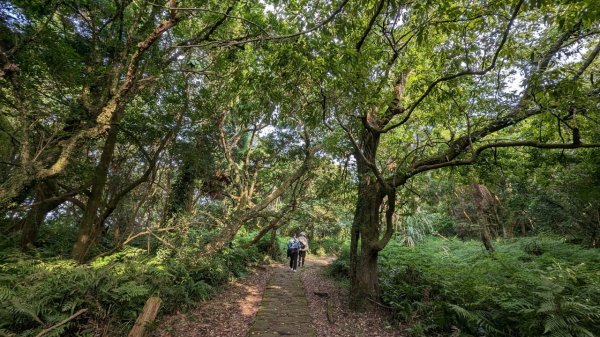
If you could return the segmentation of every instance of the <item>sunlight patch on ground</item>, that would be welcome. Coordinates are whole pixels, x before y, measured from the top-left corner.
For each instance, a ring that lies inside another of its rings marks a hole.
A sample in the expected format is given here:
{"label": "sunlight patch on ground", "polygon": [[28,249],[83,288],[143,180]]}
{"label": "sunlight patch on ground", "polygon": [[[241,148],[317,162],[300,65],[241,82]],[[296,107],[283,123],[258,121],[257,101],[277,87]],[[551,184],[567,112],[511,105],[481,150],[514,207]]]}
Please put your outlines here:
{"label": "sunlight patch on ground", "polygon": [[260,291],[256,286],[240,285],[240,289],[241,288],[245,290],[247,294],[244,298],[238,301],[241,314],[244,316],[249,317],[254,316],[259,305],[262,299]]}

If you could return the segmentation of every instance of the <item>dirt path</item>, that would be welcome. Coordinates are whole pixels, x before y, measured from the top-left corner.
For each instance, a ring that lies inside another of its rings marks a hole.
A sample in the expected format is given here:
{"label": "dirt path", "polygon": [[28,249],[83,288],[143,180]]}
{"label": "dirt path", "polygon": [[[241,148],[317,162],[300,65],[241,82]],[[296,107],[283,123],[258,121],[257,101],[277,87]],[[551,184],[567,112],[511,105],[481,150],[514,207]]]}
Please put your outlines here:
{"label": "dirt path", "polygon": [[244,278],[231,283],[217,295],[208,301],[202,302],[196,307],[186,312],[175,313],[162,318],[152,336],[159,337],[245,337],[260,305],[265,288],[271,272],[271,267],[254,269]]}
{"label": "dirt path", "polygon": [[[312,323],[305,291],[298,272],[293,272],[286,266],[279,265],[274,268],[266,289],[259,309],[248,335],[250,337],[296,336],[311,337],[316,336]],[[301,267],[297,270],[301,271]]]}
{"label": "dirt path", "polygon": [[309,305],[309,311],[318,337],[404,337],[408,335],[405,331],[406,327],[400,326],[392,319],[391,314],[388,310],[374,305],[363,312],[354,312],[349,309],[348,288],[327,276],[325,267],[335,259],[326,257],[312,259],[309,267],[303,270],[300,276],[306,292]]}
{"label": "dirt path", "polygon": [[[196,308],[184,313],[176,313],[163,318],[157,325],[158,329],[152,333],[153,337],[198,337],[202,336],[225,337],[301,336],[306,337],[399,337],[406,336],[404,328],[391,323],[390,313],[380,308],[373,308],[361,313],[352,312],[348,308],[347,289],[326,275],[325,266],[332,262],[334,258],[309,256],[304,267],[294,273],[290,271],[286,264],[280,263],[263,268],[256,269],[245,278],[235,281],[210,300],[200,303]],[[326,293],[327,297],[319,296]]]}

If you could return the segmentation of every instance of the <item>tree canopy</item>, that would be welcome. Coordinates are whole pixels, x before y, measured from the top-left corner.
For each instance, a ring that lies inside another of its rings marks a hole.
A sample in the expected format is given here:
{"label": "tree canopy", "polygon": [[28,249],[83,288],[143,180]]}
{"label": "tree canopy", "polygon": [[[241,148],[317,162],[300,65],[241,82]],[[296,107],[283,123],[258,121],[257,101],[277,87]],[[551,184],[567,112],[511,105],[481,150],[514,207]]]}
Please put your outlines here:
{"label": "tree canopy", "polygon": [[[597,247],[598,188],[587,189],[597,178],[600,113],[599,61],[600,9],[595,0],[437,1],[243,1],[48,0],[0,1],[0,225],[3,237],[27,251],[40,246],[40,232],[57,225],[69,229],[61,253],[83,264],[145,239],[173,249],[191,242],[200,257],[219,253],[242,233],[256,233],[252,246],[271,233],[307,228],[316,236],[350,236],[351,305],[358,309],[380,294],[377,257],[395,235],[423,209],[459,200],[462,206],[444,212],[469,216],[467,197],[452,199],[440,191],[503,199],[512,211],[502,215],[514,222],[502,230],[513,234],[552,200],[562,210],[553,231],[583,234],[581,239]],[[483,226],[481,235],[487,247],[494,229]],[[192,238],[203,231],[202,239]]]}

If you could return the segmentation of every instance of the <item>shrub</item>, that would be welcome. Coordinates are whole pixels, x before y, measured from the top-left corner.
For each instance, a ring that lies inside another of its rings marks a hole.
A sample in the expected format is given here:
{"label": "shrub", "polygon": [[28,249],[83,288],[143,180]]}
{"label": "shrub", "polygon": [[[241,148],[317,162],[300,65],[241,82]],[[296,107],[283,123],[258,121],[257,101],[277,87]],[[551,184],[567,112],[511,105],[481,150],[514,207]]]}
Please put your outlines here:
{"label": "shrub", "polygon": [[344,241],[343,237],[326,237],[324,238],[316,239],[312,240],[309,244],[311,253],[319,256],[330,255],[339,255],[343,253]]}
{"label": "shrub", "polygon": [[347,279],[349,275],[350,267],[349,259],[350,255],[350,248],[348,244],[342,245],[342,248],[339,257],[329,265],[328,269],[328,273],[332,276],[336,278]]}

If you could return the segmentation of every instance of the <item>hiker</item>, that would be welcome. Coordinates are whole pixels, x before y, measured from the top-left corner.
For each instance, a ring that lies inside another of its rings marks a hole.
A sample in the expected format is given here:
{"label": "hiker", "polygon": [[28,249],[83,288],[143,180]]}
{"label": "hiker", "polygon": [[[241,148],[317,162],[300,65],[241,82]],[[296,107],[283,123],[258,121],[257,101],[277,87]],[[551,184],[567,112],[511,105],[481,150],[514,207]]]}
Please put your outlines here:
{"label": "hiker", "polygon": [[287,249],[288,254],[287,254],[290,259],[290,270],[294,272],[296,272],[299,251],[300,247],[300,243],[296,237],[296,234],[293,234],[293,236],[288,242],[288,251]]}
{"label": "hiker", "polygon": [[302,267],[304,266],[305,258],[309,247],[305,232],[301,232],[299,237],[298,240],[300,242],[299,259],[298,264],[301,268]]}

